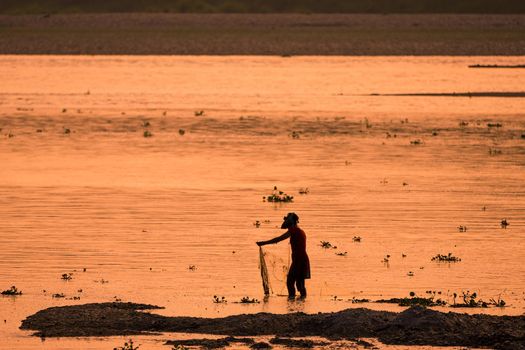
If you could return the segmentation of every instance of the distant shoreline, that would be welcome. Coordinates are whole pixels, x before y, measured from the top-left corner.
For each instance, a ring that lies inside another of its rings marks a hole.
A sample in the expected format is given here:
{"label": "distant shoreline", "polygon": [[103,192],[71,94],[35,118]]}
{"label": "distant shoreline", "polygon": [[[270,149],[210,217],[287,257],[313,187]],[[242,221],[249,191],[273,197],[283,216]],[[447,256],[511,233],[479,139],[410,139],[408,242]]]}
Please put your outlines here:
{"label": "distant shoreline", "polygon": [[373,14],[175,14],[151,13],[113,13],[106,14],[12,15],[0,15],[0,54],[117,55],[275,55],[280,56],[309,55],[375,56],[520,56],[525,54],[525,15],[406,14],[387,15]]}

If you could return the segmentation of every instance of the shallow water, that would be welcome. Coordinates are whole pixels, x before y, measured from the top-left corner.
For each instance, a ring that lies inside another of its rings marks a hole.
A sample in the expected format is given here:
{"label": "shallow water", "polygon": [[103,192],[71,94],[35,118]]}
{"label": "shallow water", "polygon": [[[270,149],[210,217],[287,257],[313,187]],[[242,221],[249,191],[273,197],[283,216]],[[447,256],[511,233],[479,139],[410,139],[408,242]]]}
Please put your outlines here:
{"label": "shallow water", "polygon": [[[517,98],[405,97],[368,96],[372,93],[523,91],[525,69],[468,69],[469,64],[521,64],[521,57],[289,57],[128,57],[0,56],[0,160],[0,217],[4,234],[0,235],[0,290],[16,285],[25,295],[0,298],[0,335],[6,348],[29,349],[41,342],[18,330],[20,320],[44,307],[119,299],[165,306],[164,314],[215,317],[244,312],[328,311],[364,306],[347,301],[353,297],[375,299],[407,296],[412,290],[422,297],[429,290],[442,292],[438,296],[452,303],[454,292],[475,291],[483,299],[503,297],[509,307],[468,311],[498,314],[524,314],[525,306],[524,230],[525,226],[525,99]],[[289,211],[296,211],[308,236],[308,251],[312,264],[312,279],[306,283],[310,295],[305,302],[287,302],[283,283],[289,252],[287,243],[266,247],[274,295],[258,305],[233,304],[244,296],[263,299],[255,241],[278,235],[281,218]],[[122,338],[86,340],[45,340],[44,347],[56,349],[81,348],[106,349],[120,344]],[[293,203],[277,204],[262,202],[275,186],[296,197]],[[430,262],[432,256],[451,252],[463,260],[457,263]],[[144,348],[165,348],[159,337],[144,338]],[[328,240],[339,248],[326,251],[318,245],[321,240]],[[397,306],[372,303],[365,307],[400,310]],[[213,304],[213,295],[226,297],[228,304]],[[60,275],[72,272],[72,281],[62,281]],[[510,224],[505,230],[499,225],[505,217]],[[307,187],[310,193],[301,196],[298,189]],[[52,298],[53,293],[64,293],[66,298]],[[459,225],[467,225],[467,232],[458,232]],[[503,127],[488,127],[487,123],[500,123]],[[146,129],[154,136],[142,137]],[[390,254],[388,264],[381,261]]]}

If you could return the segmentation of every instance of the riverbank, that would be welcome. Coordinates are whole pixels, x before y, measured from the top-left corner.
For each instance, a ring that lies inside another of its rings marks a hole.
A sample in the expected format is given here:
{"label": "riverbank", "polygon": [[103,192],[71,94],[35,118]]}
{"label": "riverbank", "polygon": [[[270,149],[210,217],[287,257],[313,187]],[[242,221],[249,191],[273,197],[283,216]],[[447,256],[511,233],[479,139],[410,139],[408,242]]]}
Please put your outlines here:
{"label": "riverbank", "polygon": [[451,346],[488,347],[499,349],[525,349],[525,316],[508,316],[472,315],[449,312],[444,313],[421,307],[412,307],[400,313],[373,310],[362,308],[344,310],[339,312],[310,314],[300,313],[274,314],[269,313],[243,314],[220,318],[182,317],[168,317],[140,311],[159,309],[159,306],[129,303],[95,303],[89,304],[48,308],[26,318],[22,323],[21,328],[36,331],[35,335],[42,337],[67,337],[125,335],[168,332],[244,336],[272,335],[291,337],[308,337],[313,336],[336,339],[377,338],[385,344]]}
{"label": "riverbank", "polygon": [[444,14],[396,14],[392,15],[370,14],[188,14],[151,13],[114,13],[108,14],[0,15],[0,54],[59,54],[70,55],[89,54],[112,55],[350,55],[471,55],[525,55],[525,15],[466,15]]}

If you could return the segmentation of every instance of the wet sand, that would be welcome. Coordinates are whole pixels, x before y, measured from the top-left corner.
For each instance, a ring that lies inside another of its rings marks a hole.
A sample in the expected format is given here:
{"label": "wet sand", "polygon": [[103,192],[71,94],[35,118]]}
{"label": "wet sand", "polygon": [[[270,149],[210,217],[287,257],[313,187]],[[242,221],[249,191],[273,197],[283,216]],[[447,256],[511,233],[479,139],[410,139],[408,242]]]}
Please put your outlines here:
{"label": "wet sand", "polygon": [[38,312],[23,321],[21,328],[38,331],[34,334],[41,337],[64,337],[121,335],[142,334],[146,332],[176,332],[241,336],[274,335],[290,337],[320,336],[329,339],[348,339],[376,337],[385,344],[490,347],[497,349],[525,349],[525,316],[505,316],[471,315],[455,313],[444,313],[416,306],[399,313],[372,310],[363,308],[342,310],[338,312],[310,314],[300,313],[277,314],[265,313],[235,315],[221,318],[181,317],[169,317],[142,312],[138,310],[158,309],[160,307],[150,305],[127,303],[101,303],[49,308]]}
{"label": "wet sand", "polygon": [[349,14],[165,14],[136,13],[132,14],[89,14],[0,16],[0,54],[125,54],[148,55],[379,55],[525,55],[525,15],[470,15],[430,14],[403,15]]}

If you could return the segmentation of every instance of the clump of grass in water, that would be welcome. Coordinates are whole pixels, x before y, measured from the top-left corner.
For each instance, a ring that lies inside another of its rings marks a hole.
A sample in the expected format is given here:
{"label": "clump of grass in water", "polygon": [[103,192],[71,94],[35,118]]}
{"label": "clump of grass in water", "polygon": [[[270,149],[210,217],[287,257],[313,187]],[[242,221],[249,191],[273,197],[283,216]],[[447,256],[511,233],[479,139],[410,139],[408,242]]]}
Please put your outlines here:
{"label": "clump of grass in water", "polygon": [[223,303],[227,303],[227,301],[225,297],[224,296],[220,297],[216,295],[214,295],[213,298],[213,302],[218,304]]}
{"label": "clump of grass in water", "polygon": [[454,298],[452,307],[467,307],[472,308],[481,307],[485,308],[489,305],[481,299],[477,299],[477,293],[475,292],[471,293],[468,291],[464,292],[463,290],[462,295],[463,293],[462,297],[463,303],[457,304],[456,301],[457,293],[453,293],[453,298]]}
{"label": "clump of grass in water", "polygon": [[263,201],[274,202],[285,202],[285,203],[289,202],[293,202],[294,197],[287,194],[282,191],[278,190],[277,186],[274,186],[274,189],[272,194],[266,197],[266,196],[263,197]]}
{"label": "clump of grass in water", "polygon": [[145,130],[143,133],[143,137],[148,138],[153,136],[153,135],[149,130]]}
{"label": "clump of grass in water", "polygon": [[380,303],[390,303],[397,304],[400,306],[412,306],[416,305],[428,307],[435,306],[442,306],[446,305],[446,301],[439,299],[434,300],[435,294],[427,298],[421,297],[416,296],[416,292],[410,292],[409,297],[401,298],[382,299],[375,302]]}
{"label": "clump of grass in water", "polygon": [[22,295],[22,291],[18,290],[16,286],[11,286],[9,289],[5,290],[0,293],[2,295],[13,296]]}
{"label": "clump of grass in water", "polygon": [[132,339],[129,339],[129,341],[124,343],[124,346],[120,347],[116,347],[112,350],[135,350],[139,349],[140,346],[139,345],[135,346]]}
{"label": "clump of grass in water", "polygon": [[254,298],[249,298],[247,295],[246,297],[242,297],[239,303],[244,304],[258,304],[261,302],[258,299]]}
{"label": "clump of grass in water", "polygon": [[325,249],[331,249],[329,248],[336,249],[337,249],[337,246],[333,246],[329,241],[320,241],[320,246]]}
{"label": "clump of grass in water", "polygon": [[461,258],[453,256],[452,253],[448,253],[448,255],[437,254],[437,255],[431,258],[431,261],[446,262],[460,262],[461,260]]}
{"label": "clump of grass in water", "polygon": [[63,275],[62,273],[61,279],[67,281],[69,281],[73,279],[72,273],[64,273]]}
{"label": "clump of grass in water", "polygon": [[200,111],[195,111],[194,114],[196,116],[204,116],[205,114],[204,110],[198,110]]}

